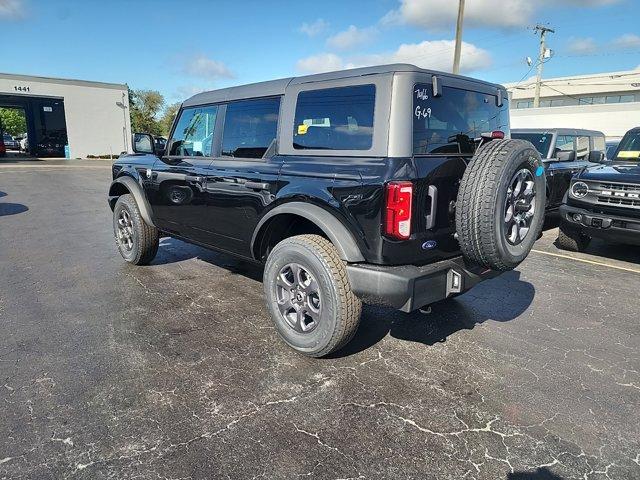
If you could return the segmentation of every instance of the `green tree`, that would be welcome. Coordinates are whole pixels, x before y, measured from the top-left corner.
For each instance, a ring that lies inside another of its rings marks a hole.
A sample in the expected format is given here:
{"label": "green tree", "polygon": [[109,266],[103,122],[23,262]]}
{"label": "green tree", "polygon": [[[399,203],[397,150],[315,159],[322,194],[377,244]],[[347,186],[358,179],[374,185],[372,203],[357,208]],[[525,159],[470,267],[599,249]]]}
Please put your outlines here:
{"label": "green tree", "polygon": [[138,132],[149,133],[155,135],[159,135],[163,132],[159,120],[160,113],[165,103],[164,98],[160,92],[152,90],[130,90],[130,106],[131,124],[133,132]]}
{"label": "green tree", "polygon": [[1,130],[13,136],[23,135],[27,130],[26,120],[24,110],[16,108],[0,108],[0,130]]}
{"label": "green tree", "polygon": [[180,107],[180,101],[169,105],[166,107],[160,119],[161,132],[163,136],[168,137],[176,115]]}

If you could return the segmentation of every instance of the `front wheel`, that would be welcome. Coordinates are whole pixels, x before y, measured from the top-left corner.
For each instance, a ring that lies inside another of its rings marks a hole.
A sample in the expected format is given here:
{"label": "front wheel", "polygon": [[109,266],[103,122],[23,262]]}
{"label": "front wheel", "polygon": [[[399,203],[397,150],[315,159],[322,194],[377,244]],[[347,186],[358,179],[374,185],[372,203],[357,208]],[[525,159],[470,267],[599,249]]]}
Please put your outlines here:
{"label": "front wheel", "polygon": [[289,346],[300,353],[313,357],[322,357],[341,348],[351,340],[357,329],[360,319],[362,303],[351,290],[345,266],[331,242],[319,235],[300,235],[285,239],[276,245],[268,256],[264,272],[264,288],[267,306],[278,333]]}
{"label": "front wheel", "polygon": [[113,226],[116,243],[119,251],[123,258],[128,262],[137,265],[145,265],[151,262],[157,254],[159,243],[159,234],[157,229],[153,226],[146,223],[142,217],[135,199],[130,194],[126,194],[119,197],[114,207],[113,214]]}
{"label": "front wheel", "polygon": [[578,230],[567,226],[561,223],[557,240],[557,246],[564,250],[575,252],[582,252],[587,248],[591,240],[591,238]]}

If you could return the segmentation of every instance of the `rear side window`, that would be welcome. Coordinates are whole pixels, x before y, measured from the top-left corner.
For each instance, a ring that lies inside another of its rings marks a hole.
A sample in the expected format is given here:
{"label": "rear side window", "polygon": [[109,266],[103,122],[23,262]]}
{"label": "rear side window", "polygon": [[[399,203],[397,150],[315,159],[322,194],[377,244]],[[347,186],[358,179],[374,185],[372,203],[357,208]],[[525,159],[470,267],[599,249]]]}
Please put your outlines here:
{"label": "rear side window", "polygon": [[368,150],[372,147],[374,118],[375,96],[375,85],[362,85],[300,92],[297,99],[293,136],[293,145],[295,149],[352,150]]}
{"label": "rear side window", "polygon": [[498,107],[496,95],[451,87],[443,86],[441,96],[433,97],[431,84],[416,84],[413,93],[413,154],[472,154],[475,150],[474,139],[478,139],[482,133],[497,130],[509,135],[509,117],[508,102],[504,98],[502,107]]}
{"label": "rear side window", "polygon": [[262,99],[244,100],[227,104],[224,126],[222,152],[223,156],[246,158],[262,158],[275,140],[277,135],[277,128],[280,102],[280,98],[268,98]]}
{"label": "rear side window", "polygon": [[213,135],[218,109],[217,105],[202,107],[186,108],[182,110],[171,141],[171,146],[169,151],[169,155],[176,156],[203,156],[207,157],[211,156],[212,148]]}

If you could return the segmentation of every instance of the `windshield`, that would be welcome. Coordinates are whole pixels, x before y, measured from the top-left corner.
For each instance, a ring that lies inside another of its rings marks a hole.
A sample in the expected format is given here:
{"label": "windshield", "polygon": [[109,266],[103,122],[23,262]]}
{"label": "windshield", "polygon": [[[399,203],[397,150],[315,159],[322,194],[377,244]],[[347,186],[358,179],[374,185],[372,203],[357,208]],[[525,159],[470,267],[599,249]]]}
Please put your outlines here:
{"label": "windshield", "polygon": [[627,161],[640,162],[640,130],[633,131],[627,132],[620,143],[613,159],[615,161]]}
{"label": "windshield", "polygon": [[478,139],[482,133],[498,130],[509,134],[509,122],[508,101],[504,101],[501,108],[496,105],[496,95],[443,86],[441,96],[432,97],[432,84],[418,84],[414,86],[413,99],[413,154],[448,154],[452,153],[473,154],[475,150],[474,139]]}
{"label": "windshield", "polygon": [[548,133],[534,133],[512,132],[511,137],[515,139],[520,139],[528,141],[536,148],[541,155],[542,158],[547,158],[552,139],[552,134]]}

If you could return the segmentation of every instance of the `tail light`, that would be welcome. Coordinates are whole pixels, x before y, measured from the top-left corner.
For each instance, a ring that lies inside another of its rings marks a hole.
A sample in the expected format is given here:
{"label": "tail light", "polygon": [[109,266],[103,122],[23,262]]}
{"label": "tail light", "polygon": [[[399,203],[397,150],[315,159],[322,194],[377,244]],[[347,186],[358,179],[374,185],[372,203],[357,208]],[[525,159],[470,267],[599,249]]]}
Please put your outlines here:
{"label": "tail light", "polygon": [[493,130],[495,131],[481,133],[481,137],[482,137],[486,139],[504,139],[505,135],[506,134],[502,131],[498,130]]}
{"label": "tail light", "polygon": [[411,225],[412,207],[413,185],[411,182],[391,182],[386,185],[386,196],[384,234],[397,239],[404,240],[408,239],[411,234]]}

